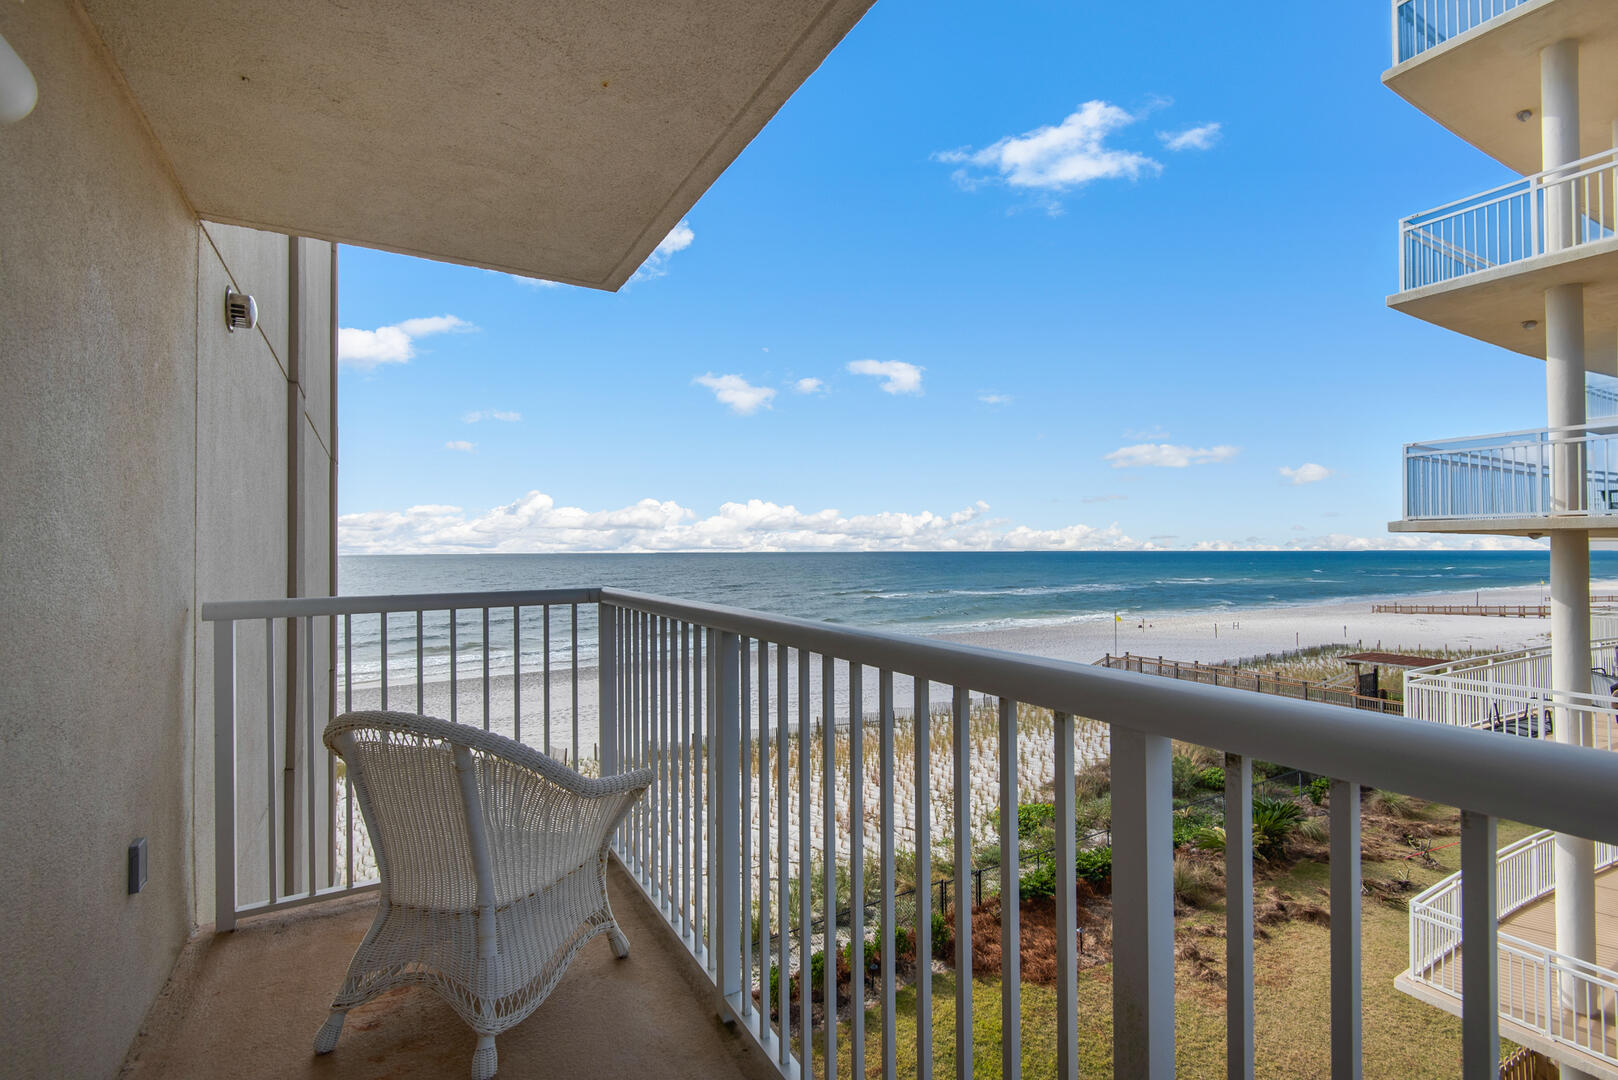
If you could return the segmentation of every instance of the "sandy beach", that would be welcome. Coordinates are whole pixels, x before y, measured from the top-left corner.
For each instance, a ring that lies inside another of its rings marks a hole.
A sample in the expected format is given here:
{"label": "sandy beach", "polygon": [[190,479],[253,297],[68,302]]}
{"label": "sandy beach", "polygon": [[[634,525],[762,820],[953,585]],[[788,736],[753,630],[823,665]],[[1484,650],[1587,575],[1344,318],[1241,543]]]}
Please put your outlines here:
{"label": "sandy beach", "polygon": [[[1411,652],[1442,648],[1501,651],[1543,644],[1549,638],[1547,619],[1471,616],[1372,614],[1371,607],[1378,603],[1538,605],[1543,598],[1538,586],[1525,588],[1363,598],[1319,604],[1251,608],[1210,613],[1128,616],[1116,626],[1117,651],[1184,661],[1225,662],[1313,646],[1341,644]],[[938,639],[1089,664],[1114,650],[1114,623],[1109,619],[1046,625],[1032,625],[953,635],[939,635]],[[463,722],[481,723],[485,708],[483,683],[478,678],[462,678],[453,695],[446,680],[423,684],[419,710],[432,715],[451,716]],[[575,758],[572,674],[564,668],[551,677],[551,753]],[[587,760],[598,755],[596,668],[584,664],[579,668],[577,755]],[[524,672],[520,696],[521,740],[544,749],[545,712],[543,675]],[[491,676],[488,688],[489,727],[508,735],[516,732],[518,708],[510,673]],[[413,680],[392,683],[388,706],[417,711],[417,689]],[[354,687],[353,708],[379,708],[382,698],[376,687]],[[867,674],[862,707],[871,711],[876,701],[875,674]],[[902,707],[910,701],[909,680],[896,678],[895,700]],[[1593,582],[1592,592],[1618,593],[1618,579]],[[838,712],[847,711],[848,694],[839,677]],[[814,665],[812,693],[818,698],[818,663]]]}

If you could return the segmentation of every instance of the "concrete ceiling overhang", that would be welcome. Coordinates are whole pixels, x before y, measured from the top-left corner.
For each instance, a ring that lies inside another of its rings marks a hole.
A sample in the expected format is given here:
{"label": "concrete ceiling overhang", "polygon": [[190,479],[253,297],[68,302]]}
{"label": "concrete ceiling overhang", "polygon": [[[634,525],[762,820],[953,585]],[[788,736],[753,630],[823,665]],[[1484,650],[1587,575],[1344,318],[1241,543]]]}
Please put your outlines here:
{"label": "concrete ceiling overhang", "polygon": [[[1589,156],[1614,145],[1613,123],[1618,117],[1618,17],[1614,0],[1530,0],[1383,73],[1384,84],[1453,133],[1519,173],[1532,174],[1542,170],[1540,118],[1540,49],[1566,38],[1580,40],[1580,156]],[[1530,108],[1534,114],[1527,123],[1516,119],[1517,112]]]}
{"label": "concrete ceiling overhang", "polygon": [[233,0],[82,0],[88,17],[104,41],[196,212],[205,218],[605,289],[619,288],[867,10],[873,0],[648,0],[345,3],[303,0],[264,4]]}
{"label": "concrete ceiling overhang", "polygon": [[1466,275],[1449,281],[1388,296],[1388,307],[1458,333],[1542,360],[1545,356],[1545,290],[1557,284],[1584,284],[1586,369],[1605,374],[1618,374],[1618,255],[1618,238],[1612,238]]}

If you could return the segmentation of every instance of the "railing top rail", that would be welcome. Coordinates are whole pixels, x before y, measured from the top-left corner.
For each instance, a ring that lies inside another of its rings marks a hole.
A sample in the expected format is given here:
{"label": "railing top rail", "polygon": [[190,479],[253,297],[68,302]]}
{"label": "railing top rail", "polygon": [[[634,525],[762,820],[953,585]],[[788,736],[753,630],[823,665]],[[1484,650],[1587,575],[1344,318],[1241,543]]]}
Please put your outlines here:
{"label": "railing top rail", "polygon": [[1569,425],[1412,442],[1404,445],[1406,455],[1422,452],[1442,453],[1511,445],[1537,445],[1556,435],[1609,436],[1618,435],[1618,418],[1603,418],[1576,425]]}
{"label": "railing top rail", "polygon": [[[1478,656],[1458,658],[1444,661],[1422,668],[1408,670],[1405,675],[1406,684],[1416,681],[1446,677],[1462,677],[1462,673],[1480,672],[1495,666],[1549,658],[1551,646],[1545,645]],[[1598,638],[1591,641],[1590,646],[1592,651],[1618,647],[1618,638]],[[1525,685],[1493,684],[1517,689],[1532,689]]]}
{"label": "railing top rail", "polygon": [[1548,179],[1553,183],[1576,179],[1587,172],[1596,171],[1618,158],[1618,147],[1611,147],[1573,161],[1508,181],[1497,186],[1400,218],[1401,231],[1417,228],[1436,218],[1473,209],[1492,201],[1520,193],[1520,189],[1530,189]]}
{"label": "railing top rail", "polygon": [[1495,740],[1464,729],[1318,703],[1129,673],[1077,663],[613,589],[602,588],[600,601],[961,687],[1133,729],[1284,763],[1298,768],[1600,840],[1618,840],[1618,815],[1611,814],[1612,792],[1618,789],[1618,756],[1539,741]]}
{"label": "railing top rail", "polygon": [[323,597],[304,597],[243,601],[221,601],[205,603],[201,606],[202,621],[221,621],[251,619],[438,610],[592,603],[598,601],[600,590],[595,588],[382,595],[346,595]]}

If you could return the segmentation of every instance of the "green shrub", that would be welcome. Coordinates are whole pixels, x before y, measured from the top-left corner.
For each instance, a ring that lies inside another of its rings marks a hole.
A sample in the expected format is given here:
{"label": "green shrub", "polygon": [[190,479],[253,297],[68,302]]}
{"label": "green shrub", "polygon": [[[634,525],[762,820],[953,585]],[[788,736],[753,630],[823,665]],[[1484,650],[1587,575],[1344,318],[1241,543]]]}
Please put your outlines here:
{"label": "green shrub", "polygon": [[1204,789],[1216,791],[1223,790],[1225,782],[1225,769],[1220,766],[1209,766],[1204,768],[1197,774],[1196,779],[1198,786]]}
{"label": "green shrub", "polygon": [[[1054,805],[1050,803],[1025,803],[1018,806],[1018,828],[1019,836],[1026,839],[1036,834],[1043,828],[1048,828],[1053,822],[1055,813]],[[997,835],[1000,827],[1000,810],[996,807],[990,810],[987,818]]]}
{"label": "green shrub", "polygon": [[1174,812],[1172,823],[1173,846],[1177,848],[1191,841],[1194,835],[1200,830],[1215,823],[1218,819],[1211,811],[1200,807],[1194,807]]}
{"label": "green shrub", "polygon": [[1306,786],[1306,794],[1313,805],[1320,806],[1329,792],[1331,784],[1330,778],[1325,777],[1317,777]]}
{"label": "green shrub", "polygon": [[1214,852],[1224,852],[1226,845],[1226,832],[1223,826],[1206,826],[1198,829],[1192,834],[1189,841],[1192,846],[1202,850]]}
{"label": "green shrub", "polygon": [[1112,851],[1109,846],[1078,851],[1075,860],[1075,868],[1077,877],[1095,887],[1102,888],[1109,884],[1112,874]]}
{"label": "green shrub", "polygon": [[1322,816],[1304,818],[1299,824],[1295,834],[1299,839],[1312,843],[1324,843],[1329,841],[1329,826],[1326,818]]}
{"label": "green shrub", "polygon": [[1021,876],[1019,882],[1019,895],[1022,900],[1042,899],[1055,896],[1057,886],[1054,862],[1047,860],[1041,860],[1030,870]]}
{"label": "green shrub", "polygon": [[843,948],[844,957],[851,971],[862,970],[867,973],[878,971],[880,967],[880,948],[879,943],[873,940],[865,939],[860,942],[863,946],[863,965],[856,964],[856,958],[855,943],[851,941]]}
{"label": "green shrub", "polygon": [[951,926],[942,911],[933,911],[931,920],[932,956],[941,959],[949,958],[952,941]]}
{"label": "green shrub", "polygon": [[825,951],[818,951],[812,954],[810,964],[810,980],[811,986],[816,992],[823,984],[825,961]]}
{"label": "green shrub", "polygon": [[1191,755],[1175,753],[1171,760],[1171,768],[1173,796],[1179,799],[1188,799],[1197,795],[1199,770],[1195,760]]}
{"label": "green shrub", "polygon": [[1401,793],[1382,789],[1373,789],[1366,800],[1369,807],[1375,812],[1398,818],[1407,819],[1424,817],[1422,807],[1410,797]]}
{"label": "green shrub", "polygon": [[1076,830],[1080,835],[1110,827],[1111,819],[1110,792],[1077,803],[1075,807],[1075,816]]}
{"label": "green shrub", "polygon": [[1303,816],[1302,808],[1293,800],[1255,797],[1252,804],[1254,843],[1255,853],[1264,858],[1271,858],[1283,854],[1288,840],[1297,827]]}

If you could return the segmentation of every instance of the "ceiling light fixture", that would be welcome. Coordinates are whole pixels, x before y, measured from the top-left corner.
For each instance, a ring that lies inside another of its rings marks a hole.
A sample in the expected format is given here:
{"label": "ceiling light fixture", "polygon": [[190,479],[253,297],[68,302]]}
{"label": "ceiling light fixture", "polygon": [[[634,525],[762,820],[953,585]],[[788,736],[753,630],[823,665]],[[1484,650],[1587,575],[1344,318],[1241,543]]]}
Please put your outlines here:
{"label": "ceiling light fixture", "polygon": [[1527,122],[1533,117],[1533,110],[1529,109],[1522,109],[1515,114],[1516,118],[1519,122]]}
{"label": "ceiling light fixture", "polygon": [[31,112],[37,101],[37,85],[29,68],[4,38],[0,36],[0,124],[8,124],[21,120]]}
{"label": "ceiling light fixture", "polygon": [[1536,329],[1539,324],[1537,320],[1529,319],[1521,322],[1522,329],[1530,331]]}

